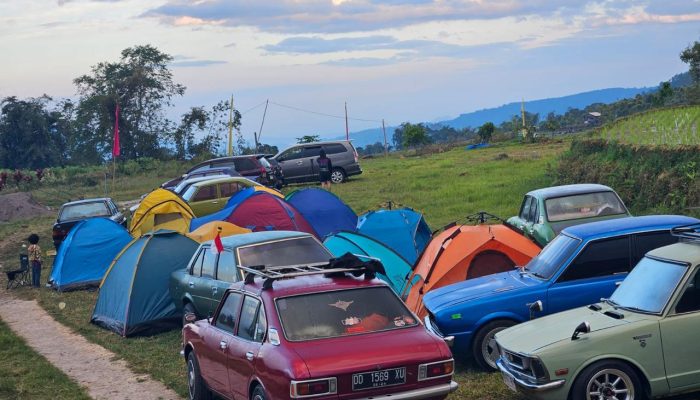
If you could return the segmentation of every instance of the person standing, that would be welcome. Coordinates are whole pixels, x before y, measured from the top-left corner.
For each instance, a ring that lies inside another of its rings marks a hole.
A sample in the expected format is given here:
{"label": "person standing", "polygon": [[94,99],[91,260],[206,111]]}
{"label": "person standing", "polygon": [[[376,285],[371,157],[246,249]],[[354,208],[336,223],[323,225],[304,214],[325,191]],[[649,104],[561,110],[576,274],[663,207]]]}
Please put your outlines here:
{"label": "person standing", "polygon": [[319,178],[323,189],[330,190],[331,186],[332,161],[328,158],[324,149],[321,149],[317,162],[319,170]]}
{"label": "person standing", "polygon": [[41,262],[41,249],[38,244],[39,240],[39,236],[33,232],[28,238],[30,244],[27,249],[29,262],[30,262],[32,270],[32,286],[36,288],[40,288]]}

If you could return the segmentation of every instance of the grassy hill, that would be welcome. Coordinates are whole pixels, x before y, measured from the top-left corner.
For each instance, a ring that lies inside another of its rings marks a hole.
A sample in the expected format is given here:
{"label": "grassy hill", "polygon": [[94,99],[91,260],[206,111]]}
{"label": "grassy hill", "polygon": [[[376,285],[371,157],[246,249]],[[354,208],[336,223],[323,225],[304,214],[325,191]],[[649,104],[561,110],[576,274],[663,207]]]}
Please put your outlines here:
{"label": "grassy hill", "polygon": [[620,119],[613,123],[605,126],[596,131],[595,137],[610,141],[614,140],[623,143],[639,145],[665,145],[669,146],[690,145],[696,145],[700,144],[700,106],[681,107],[653,110]]}
{"label": "grassy hill", "polygon": [[[410,206],[423,212],[433,229],[482,209],[506,217],[516,214],[525,191],[550,184],[547,173],[550,163],[570,145],[567,141],[538,144],[499,144],[486,149],[467,151],[460,147],[440,154],[406,157],[397,154],[361,161],[364,173],[344,184],[333,186],[333,190],[358,213],[377,208],[383,203],[390,200],[396,204]],[[84,291],[61,293],[46,289],[38,291],[23,288],[14,292],[25,298],[36,298],[41,306],[57,319],[90,340],[111,350],[126,360],[136,372],[150,374],[184,396],[186,392],[184,364],[178,355],[179,345],[179,332],[173,331],[151,337],[124,339],[88,323],[96,300],[96,292]],[[32,193],[39,201],[56,207],[69,198],[100,196],[105,194],[104,174],[100,171],[90,171],[82,175],[76,173],[67,184],[65,179],[33,189]],[[53,216],[0,224],[0,262],[10,266],[15,262],[21,241],[31,232],[38,232],[42,239],[40,243],[44,249],[51,249],[50,232]],[[163,165],[156,168],[144,167],[145,171],[123,171],[131,174],[118,176],[115,182],[114,191],[110,190],[111,182],[107,181],[107,194],[119,201],[133,200],[179,172],[174,165]],[[452,398],[489,399],[520,399],[505,388],[499,375],[474,372],[469,365],[459,365],[457,378],[461,388]],[[47,260],[41,279],[46,282],[51,261]],[[301,186],[293,186],[284,189],[289,192]]]}

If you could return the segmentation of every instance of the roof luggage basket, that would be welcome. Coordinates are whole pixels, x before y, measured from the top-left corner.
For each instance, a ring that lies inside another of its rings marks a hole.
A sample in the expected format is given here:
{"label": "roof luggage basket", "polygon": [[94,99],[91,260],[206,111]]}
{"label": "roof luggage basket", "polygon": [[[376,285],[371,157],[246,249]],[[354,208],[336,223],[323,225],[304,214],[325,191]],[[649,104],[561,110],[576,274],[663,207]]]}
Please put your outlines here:
{"label": "roof luggage basket", "polygon": [[671,228],[671,234],[677,237],[693,241],[700,241],[700,223],[694,223],[692,224],[684,225]]}
{"label": "roof luggage basket", "polygon": [[246,272],[245,280],[245,284],[253,283],[256,276],[264,279],[263,290],[271,288],[274,281],[280,279],[286,279],[304,276],[323,274],[327,276],[342,276],[349,273],[357,277],[364,275],[366,280],[375,278],[377,273],[385,274],[384,267],[378,259],[372,258],[366,261],[362,261],[357,255],[347,253],[341,257],[330,259],[329,262],[281,266],[266,267],[265,265],[249,266],[243,266],[239,265],[238,268]]}

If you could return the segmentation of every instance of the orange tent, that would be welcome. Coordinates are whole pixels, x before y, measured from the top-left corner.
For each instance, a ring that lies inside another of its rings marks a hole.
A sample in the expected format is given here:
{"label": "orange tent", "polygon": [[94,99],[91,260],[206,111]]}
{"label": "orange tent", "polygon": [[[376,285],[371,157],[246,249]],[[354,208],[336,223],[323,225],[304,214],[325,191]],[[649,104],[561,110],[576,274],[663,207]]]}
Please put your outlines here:
{"label": "orange tent", "polygon": [[540,252],[541,248],[516,230],[504,224],[495,225],[457,225],[446,229],[432,239],[414,266],[413,273],[409,281],[413,285],[407,285],[402,296],[411,310],[422,318],[427,314],[422,302],[423,295],[431,290],[464,280],[509,270],[526,263]]}
{"label": "orange tent", "polygon": [[251,230],[237,226],[237,225],[224,221],[212,221],[199,227],[193,231],[185,234],[190,238],[200,243],[210,240],[213,240],[219,232],[221,228],[221,237],[223,237],[252,232]]}

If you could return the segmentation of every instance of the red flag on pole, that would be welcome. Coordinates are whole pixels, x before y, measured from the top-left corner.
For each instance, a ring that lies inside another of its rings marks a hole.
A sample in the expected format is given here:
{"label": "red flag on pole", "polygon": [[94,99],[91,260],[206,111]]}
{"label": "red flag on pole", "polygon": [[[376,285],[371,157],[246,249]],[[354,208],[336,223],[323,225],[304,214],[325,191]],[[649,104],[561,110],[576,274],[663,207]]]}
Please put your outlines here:
{"label": "red flag on pole", "polygon": [[119,128],[119,112],[120,110],[118,102],[115,108],[115,117],[114,134],[113,147],[112,152],[113,158],[120,156],[120,151]]}
{"label": "red flag on pole", "polygon": [[214,246],[211,251],[215,254],[221,253],[224,249],[220,234],[221,234],[222,228],[218,226],[218,231],[216,236],[214,239]]}

